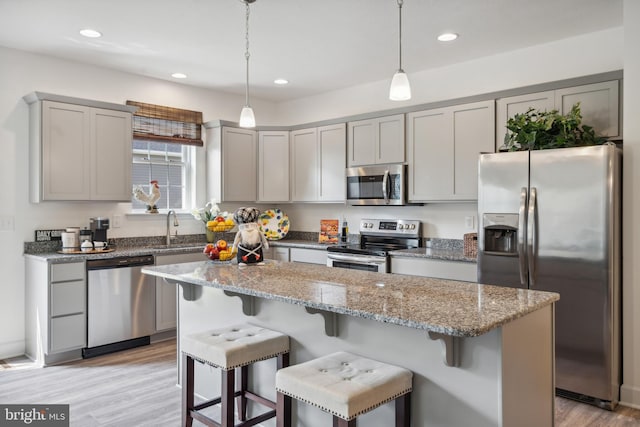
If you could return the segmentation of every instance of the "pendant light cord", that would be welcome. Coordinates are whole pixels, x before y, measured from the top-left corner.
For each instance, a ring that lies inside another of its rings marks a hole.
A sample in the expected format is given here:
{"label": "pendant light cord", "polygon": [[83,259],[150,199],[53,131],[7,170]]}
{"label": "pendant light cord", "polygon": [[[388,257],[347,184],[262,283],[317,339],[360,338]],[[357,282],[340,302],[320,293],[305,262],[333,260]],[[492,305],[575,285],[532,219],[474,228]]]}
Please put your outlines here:
{"label": "pendant light cord", "polygon": [[399,43],[399,70],[397,71],[403,72],[402,67],[402,12],[403,0],[397,0],[399,11],[399,35],[398,39]]}
{"label": "pendant light cord", "polygon": [[250,56],[249,49],[249,20],[250,12],[249,1],[245,0],[246,10],[246,29],[245,33],[246,45],[245,55],[246,63],[246,71],[245,102],[246,106],[249,106],[249,60]]}

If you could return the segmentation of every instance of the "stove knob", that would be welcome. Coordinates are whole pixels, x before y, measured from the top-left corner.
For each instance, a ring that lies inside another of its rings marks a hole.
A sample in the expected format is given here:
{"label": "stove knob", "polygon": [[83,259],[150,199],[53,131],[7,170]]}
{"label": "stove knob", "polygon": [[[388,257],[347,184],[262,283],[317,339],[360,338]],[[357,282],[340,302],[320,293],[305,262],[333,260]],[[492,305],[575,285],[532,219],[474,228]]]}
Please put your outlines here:
{"label": "stove knob", "polygon": [[398,228],[400,229],[398,230],[402,230],[405,229],[405,225],[403,224],[399,224]]}
{"label": "stove knob", "polygon": [[410,224],[410,229],[413,230],[415,229],[415,224]]}
{"label": "stove knob", "polygon": [[369,223],[367,224],[368,228],[373,228],[374,224],[373,226],[373,223]]}

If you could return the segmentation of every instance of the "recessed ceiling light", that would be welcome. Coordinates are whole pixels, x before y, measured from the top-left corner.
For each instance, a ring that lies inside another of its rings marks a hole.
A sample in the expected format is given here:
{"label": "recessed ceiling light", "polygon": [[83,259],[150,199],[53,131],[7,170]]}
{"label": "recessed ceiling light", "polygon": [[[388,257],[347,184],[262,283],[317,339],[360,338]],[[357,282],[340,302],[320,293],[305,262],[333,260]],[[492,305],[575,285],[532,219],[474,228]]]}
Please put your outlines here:
{"label": "recessed ceiling light", "polygon": [[183,79],[187,78],[187,75],[183,73],[173,73],[171,76],[174,78],[179,79]]}
{"label": "recessed ceiling light", "polygon": [[278,85],[285,85],[289,83],[289,81],[285,79],[281,78],[279,78],[274,80],[274,83]]}
{"label": "recessed ceiling light", "polygon": [[82,29],[81,31],[80,29],[80,34],[86,37],[93,38],[97,38],[103,36],[101,35],[103,34],[98,31],[91,29]]}
{"label": "recessed ceiling light", "polygon": [[458,38],[458,34],[454,33],[443,33],[438,36],[437,39],[444,42],[452,41]]}

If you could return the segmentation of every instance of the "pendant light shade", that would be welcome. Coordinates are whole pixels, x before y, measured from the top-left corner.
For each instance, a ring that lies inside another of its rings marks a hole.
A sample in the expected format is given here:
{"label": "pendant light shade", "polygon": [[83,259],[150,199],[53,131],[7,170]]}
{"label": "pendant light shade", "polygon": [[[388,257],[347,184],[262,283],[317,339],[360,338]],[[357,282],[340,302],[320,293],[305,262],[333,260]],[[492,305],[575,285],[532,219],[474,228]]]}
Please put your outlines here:
{"label": "pendant light shade", "polygon": [[252,128],[256,126],[256,123],[254,113],[249,103],[249,60],[250,56],[249,51],[249,20],[250,10],[249,5],[257,0],[243,0],[246,7],[246,29],[245,33],[246,47],[245,53],[246,65],[246,74],[245,97],[245,105],[242,110],[240,115],[239,126],[243,128]]}
{"label": "pendant light shade", "polygon": [[243,128],[252,128],[256,126],[255,116],[252,107],[248,106],[243,107],[241,113],[239,122],[239,126]]}
{"label": "pendant light shade", "polygon": [[399,66],[397,71],[392,78],[389,94],[389,99],[393,101],[402,101],[411,99],[411,90],[408,78],[402,67],[402,12],[403,0],[397,0],[399,12],[399,39],[398,37],[399,45]]}
{"label": "pendant light shade", "polygon": [[391,83],[389,95],[389,99],[395,101],[400,101],[407,100],[411,99],[411,90],[408,78],[405,72],[400,69],[394,75]]}

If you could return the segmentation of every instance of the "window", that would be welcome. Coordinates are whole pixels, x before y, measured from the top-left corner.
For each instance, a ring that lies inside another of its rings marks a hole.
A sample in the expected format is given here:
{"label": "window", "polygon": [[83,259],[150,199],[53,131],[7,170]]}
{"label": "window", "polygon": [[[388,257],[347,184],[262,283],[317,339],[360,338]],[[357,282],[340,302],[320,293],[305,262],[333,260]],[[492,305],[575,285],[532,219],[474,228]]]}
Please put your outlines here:
{"label": "window", "polygon": [[[161,196],[155,206],[159,209],[172,209],[176,210],[187,209],[192,203],[191,196],[194,192],[189,183],[196,182],[193,178],[196,146],[203,146],[201,135],[202,113],[194,111],[132,101],[127,101],[127,105],[132,105],[138,108],[133,117],[133,157],[132,180],[134,187],[139,186],[148,194],[151,190],[150,181],[157,181]],[[132,197],[132,209],[146,209],[146,204]]]}
{"label": "window", "polygon": [[[186,145],[167,143],[163,141],[133,139],[133,157],[132,182],[134,186],[140,186],[149,194],[150,181],[157,180],[160,188],[161,197],[157,204],[157,209],[171,209],[178,210],[187,208],[192,204],[188,197],[191,193],[188,183],[193,182],[190,178],[192,170],[191,161],[194,157],[193,148]],[[132,209],[145,209],[146,205],[132,197]]]}

